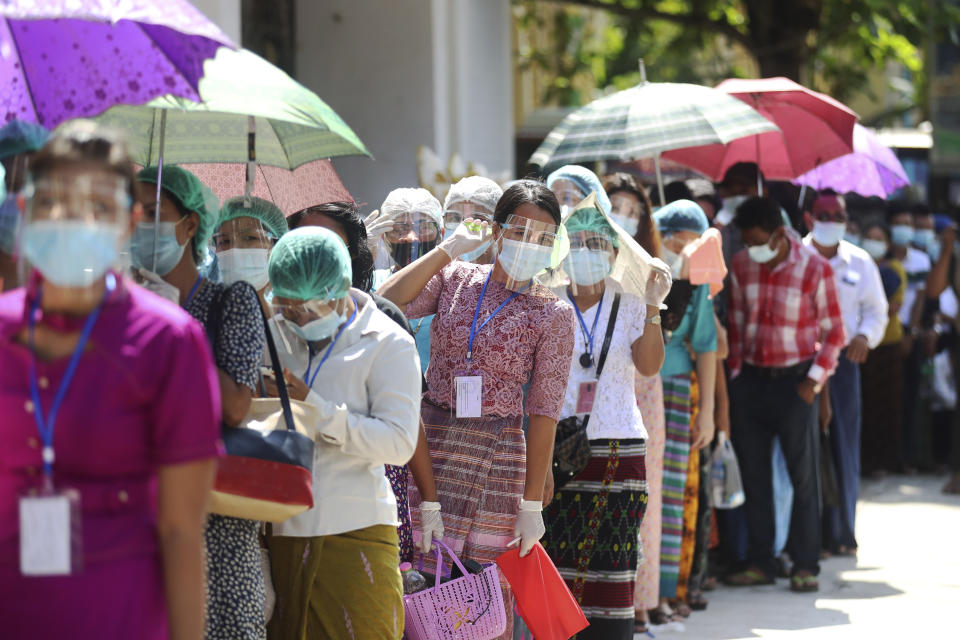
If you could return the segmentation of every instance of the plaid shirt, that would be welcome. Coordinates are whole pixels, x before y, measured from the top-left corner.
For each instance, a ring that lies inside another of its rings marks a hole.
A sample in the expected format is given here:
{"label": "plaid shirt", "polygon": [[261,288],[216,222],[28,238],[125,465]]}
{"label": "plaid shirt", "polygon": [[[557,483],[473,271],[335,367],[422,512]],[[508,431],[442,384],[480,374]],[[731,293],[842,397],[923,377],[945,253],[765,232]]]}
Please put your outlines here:
{"label": "plaid shirt", "polygon": [[821,385],[831,375],[837,364],[840,352],[846,343],[844,324],[833,271],[828,261],[813,250],[803,246],[796,234],[787,232],[791,247],[785,260],[772,269],[751,260],[746,249],[737,253],[732,261],[729,303],[729,365],[732,375],[736,376],[744,363],[760,367],[789,367],[810,359],[814,361],[807,375]]}

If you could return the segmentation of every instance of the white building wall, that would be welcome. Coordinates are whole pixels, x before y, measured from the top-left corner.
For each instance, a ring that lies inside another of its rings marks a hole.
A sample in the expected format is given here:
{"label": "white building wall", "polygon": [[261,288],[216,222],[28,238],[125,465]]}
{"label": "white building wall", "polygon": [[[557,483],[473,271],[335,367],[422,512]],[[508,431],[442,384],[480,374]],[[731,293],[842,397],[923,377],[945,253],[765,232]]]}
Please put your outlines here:
{"label": "white building wall", "polygon": [[296,7],[297,79],[320,95],[357,133],[375,156],[374,161],[364,158],[336,158],[333,164],[357,201],[369,203],[368,209],[377,208],[391,188],[417,185],[417,149],[421,144],[433,148],[444,160],[457,151],[465,160],[483,163],[492,171],[504,171],[513,166],[512,82],[509,0],[299,0]]}

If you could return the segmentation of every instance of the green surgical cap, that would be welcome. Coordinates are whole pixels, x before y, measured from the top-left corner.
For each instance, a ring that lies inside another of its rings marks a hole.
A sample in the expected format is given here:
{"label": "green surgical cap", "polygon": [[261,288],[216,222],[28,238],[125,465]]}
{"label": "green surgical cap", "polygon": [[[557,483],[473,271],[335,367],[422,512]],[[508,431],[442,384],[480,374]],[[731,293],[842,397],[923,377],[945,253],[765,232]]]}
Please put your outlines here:
{"label": "green surgical cap", "polygon": [[250,207],[245,206],[246,197],[242,196],[237,196],[227,200],[221,209],[218,223],[218,227],[228,221],[242,217],[250,217],[259,220],[263,226],[275,239],[279,239],[288,231],[288,227],[285,216],[279,208],[270,201],[257,197],[249,197]]}
{"label": "green surgical cap", "polygon": [[346,246],[338,235],[324,227],[306,226],[288,232],[279,240],[270,253],[268,268],[269,279],[275,296],[298,300],[324,300],[337,299],[346,296],[352,281],[351,260]]}
{"label": "green surgical cap", "polygon": [[0,128],[0,159],[22,154],[39,151],[46,143],[50,135],[49,131],[39,124],[17,120],[13,120]]}
{"label": "green surgical cap", "polygon": [[597,200],[593,198],[590,202],[586,200],[580,205],[574,209],[564,222],[568,234],[574,234],[580,232],[590,232],[602,234],[609,238],[615,248],[620,246],[617,234],[599,208]]}
{"label": "green surgical cap", "polygon": [[[198,230],[192,241],[194,257],[200,264],[206,256],[207,245],[218,223],[219,213],[219,198],[193,174],[187,170],[175,165],[164,165],[162,173],[162,189],[169,196],[176,200],[185,211],[197,213],[199,220]],[[137,181],[156,185],[158,171],[157,167],[146,167],[137,174]]]}

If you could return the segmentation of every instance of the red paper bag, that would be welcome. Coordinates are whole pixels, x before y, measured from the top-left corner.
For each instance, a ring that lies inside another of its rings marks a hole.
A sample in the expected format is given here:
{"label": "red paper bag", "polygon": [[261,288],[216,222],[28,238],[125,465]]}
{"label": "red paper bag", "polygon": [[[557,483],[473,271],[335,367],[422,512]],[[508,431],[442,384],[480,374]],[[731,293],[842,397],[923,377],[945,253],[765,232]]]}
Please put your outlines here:
{"label": "red paper bag", "polygon": [[520,614],[537,640],[567,640],[590,625],[577,602],[541,544],[537,543],[527,557],[519,558],[519,549],[510,550],[498,557],[496,561],[514,592]]}

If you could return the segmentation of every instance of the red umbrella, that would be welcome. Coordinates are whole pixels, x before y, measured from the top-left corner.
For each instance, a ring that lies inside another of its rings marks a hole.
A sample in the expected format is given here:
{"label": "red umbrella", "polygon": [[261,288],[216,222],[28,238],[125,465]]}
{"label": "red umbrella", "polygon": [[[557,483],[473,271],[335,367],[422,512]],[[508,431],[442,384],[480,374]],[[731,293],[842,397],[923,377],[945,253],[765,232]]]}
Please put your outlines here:
{"label": "red umbrella", "polygon": [[[252,195],[272,201],[288,216],[308,207],[335,201],[353,201],[352,197],[327,158],[307,163],[292,171],[278,167],[259,165]],[[180,166],[192,172],[223,201],[231,197],[244,194],[246,163],[225,163],[191,164],[187,163]]]}
{"label": "red umbrella", "polygon": [[786,78],[779,77],[763,79],[727,79],[716,88],[735,96],[753,107],[779,127],[780,131],[763,133],[738,139],[725,145],[715,144],[674,150],[663,153],[663,157],[679,162],[719,181],[729,167],[738,162],[756,162],[766,178],[790,180],[832,159],[853,152],[853,129],[858,118],[857,114],[838,101],[824,94],[813,91]]}

